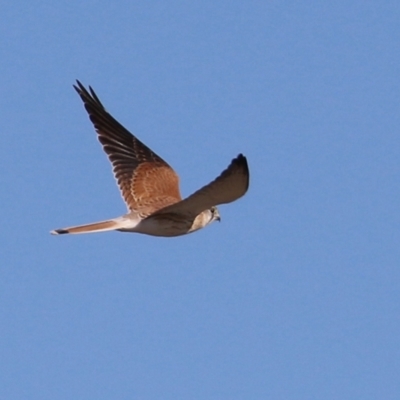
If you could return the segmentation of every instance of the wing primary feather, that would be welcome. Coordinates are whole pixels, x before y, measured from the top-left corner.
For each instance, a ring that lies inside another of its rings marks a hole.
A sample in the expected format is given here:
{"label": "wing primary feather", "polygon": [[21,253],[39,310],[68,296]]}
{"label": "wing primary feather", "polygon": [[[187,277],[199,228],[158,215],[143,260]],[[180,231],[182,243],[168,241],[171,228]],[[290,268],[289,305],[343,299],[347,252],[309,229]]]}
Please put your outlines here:
{"label": "wing primary feather", "polygon": [[[145,207],[147,213],[149,209],[148,203],[152,205],[154,211],[173,203],[181,200],[179,189],[179,178],[170,166],[160,157],[138,139],[107,112],[91,85],[87,90],[78,79],[73,86],[83,102],[90,119],[94,126],[99,140],[113,167],[113,172],[123,197],[130,211],[139,211]],[[153,202],[155,198],[160,199],[158,203]]]}
{"label": "wing primary feather", "polygon": [[243,154],[239,154],[236,158],[232,160],[229,166],[213,181],[200,189],[185,199],[172,205],[159,210],[156,214],[169,213],[185,213],[192,216],[197,215],[203,211],[215,206],[232,202],[240,198],[247,192],[249,185],[249,170],[247,160]]}

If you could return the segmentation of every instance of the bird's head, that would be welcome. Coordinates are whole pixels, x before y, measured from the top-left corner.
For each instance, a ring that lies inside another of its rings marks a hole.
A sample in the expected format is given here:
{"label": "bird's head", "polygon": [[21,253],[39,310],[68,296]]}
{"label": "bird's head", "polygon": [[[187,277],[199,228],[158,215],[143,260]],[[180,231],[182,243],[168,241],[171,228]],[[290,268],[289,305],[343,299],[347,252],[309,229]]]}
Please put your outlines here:
{"label": "bird's head", "polygon": [[214,206],[210,208],[211,216],[210,223],[216,220],[219,222],[221,221],[221,218],[218,210],[217,207]]}

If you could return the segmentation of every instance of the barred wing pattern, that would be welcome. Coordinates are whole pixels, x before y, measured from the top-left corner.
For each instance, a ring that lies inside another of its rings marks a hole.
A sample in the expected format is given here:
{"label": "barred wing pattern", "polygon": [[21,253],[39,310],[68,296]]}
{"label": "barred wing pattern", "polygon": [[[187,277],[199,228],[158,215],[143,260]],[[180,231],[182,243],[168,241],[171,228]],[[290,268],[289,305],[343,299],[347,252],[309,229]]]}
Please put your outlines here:
{"label": "barred wing pattern", "polygon": [[162,208],[181,200],[179,188],[179,178],[175,172],[167,163],[133,135],[109,114],[105,109],[93,89],[89,85],[89,92],[78,80],[75,89],[81,98],[98,135],[99,140],[112,164],[115,177],[124,199],[130,212],[136,212],[145,217]]}

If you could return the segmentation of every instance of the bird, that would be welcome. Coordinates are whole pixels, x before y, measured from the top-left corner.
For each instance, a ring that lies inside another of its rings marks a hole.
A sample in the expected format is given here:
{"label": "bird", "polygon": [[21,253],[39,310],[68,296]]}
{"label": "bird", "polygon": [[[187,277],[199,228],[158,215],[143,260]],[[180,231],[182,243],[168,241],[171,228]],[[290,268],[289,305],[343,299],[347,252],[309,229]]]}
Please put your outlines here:
{"label": "bird", "polygon": [[194,232],[214,222],[221,220],[217,205],[230,203],[240,198],[247,192],[249,185],[249,169],[246,157],[240,154],[232,160],[229,166],[214,180],[183,200],[179,188],[179,178],[173,168],[131,133],[107,112],[91,86],[86,89],[78,79],[73,86],[81,99],[97,134],[99,140],[112,165],[114,175],[127,208],[127,213],[120,217],[93,223],[52,230],[51,234],[55,235],[68,234],[80,234],[109,231],[132,232],[162,237],[174,237]]}

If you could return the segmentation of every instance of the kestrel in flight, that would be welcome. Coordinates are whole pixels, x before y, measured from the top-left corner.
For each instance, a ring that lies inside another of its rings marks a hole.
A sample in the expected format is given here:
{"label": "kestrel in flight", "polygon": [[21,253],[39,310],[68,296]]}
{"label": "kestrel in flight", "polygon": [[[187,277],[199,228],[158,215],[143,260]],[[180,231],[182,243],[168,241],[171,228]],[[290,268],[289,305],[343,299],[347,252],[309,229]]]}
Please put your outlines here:
{"label": "kestrel in flight", "polygon": [[109,231],[136,232],[156,236],[172,237],[190,233],[202,228],[221,217],[215,205],[233,202],[245,194],[249,185],[249,171],[246,158],[241,154],[234,158],[229,166],[213,181],[182,201],[180,193],[178,175],[167,163],[129,132],[106,111],[93,89],[89,85],[89,92],[78,80],[75,89],[81,98],[97,133],[100,142],[112,165],[115,177],[128,209],[127,214],[117,218],[89,224],[53,230],[51,234],[76,234]]}

